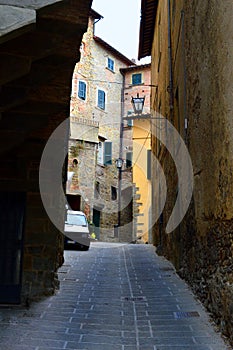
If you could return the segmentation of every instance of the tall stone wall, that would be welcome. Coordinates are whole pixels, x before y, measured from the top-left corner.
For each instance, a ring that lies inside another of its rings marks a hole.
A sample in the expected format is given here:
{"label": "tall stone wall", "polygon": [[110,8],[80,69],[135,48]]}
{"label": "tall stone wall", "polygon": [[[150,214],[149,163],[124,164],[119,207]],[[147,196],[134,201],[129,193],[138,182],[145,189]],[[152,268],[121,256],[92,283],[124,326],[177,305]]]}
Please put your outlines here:
{"label": "tall stone wall", "polygon": [[[194,183],[193,198],[185,218],[176,230],[169,234],[165,234],[165,228],[176,200],[178,185],[177,172],[172,158],[162,146],[159,150],[155,128],[152,137],[153,149],[163,166],[168,188],[166,205],[159,223],[153,228],[154,242],[160,249],[158,250],[172,260],[180,274],[186,279],[211,313],[222,331],[233,341],[232,335],[233,295],[233,201],[233,122],[232,118],[233,102],[233,71],[232,67],[233,51],[232,41],[233,27],[231,16],[233,9],[233,1],[225,1],[220,4],[216,0],[204,1],[197,0],[192,2],[184,1],[171,2],[171,8],[172,78],[172,111],[169,107],[171,100],[170,90],[169,63],[168,27],[167,8],[165,2],[160,1],[157,12],[155,38],[152,54],[152,84],[158,84],[158,90],[152,96],[152,109],[159,111],[171,121],[185,141],[192,160],[194,172]],[[163,44],[160,58],[157,53],[159,17],[160,16]],[[159,200],[159,192],[153,200],[154,211]],[[154,180],[153,187],[157,188]]]}
{"label": "tall stone wall", "polygon": [[185,256],[183,267],[183,273],[189,280],[208,308],[215,316],[222,330],[233,340],[233,326],[232,322],[233,312],[233,203],[233,122],[232,116],[233,110],[233,70],[232,66],[233,54],[232,38],[233,34],[233,24],[231,18],[233,7],[232,1],[225,1],[220,4],[214,0],[202,2],[198,1],[186,3],[185,10],[187,16],[185,20],[186,30],[186,54],[188,103],[189,119],[188,139],[190,153],[193,161],[194,171],[194,193],[193,210],[188,214],[186,227],[191,231],[193,245],[191,249],[186,237]]}

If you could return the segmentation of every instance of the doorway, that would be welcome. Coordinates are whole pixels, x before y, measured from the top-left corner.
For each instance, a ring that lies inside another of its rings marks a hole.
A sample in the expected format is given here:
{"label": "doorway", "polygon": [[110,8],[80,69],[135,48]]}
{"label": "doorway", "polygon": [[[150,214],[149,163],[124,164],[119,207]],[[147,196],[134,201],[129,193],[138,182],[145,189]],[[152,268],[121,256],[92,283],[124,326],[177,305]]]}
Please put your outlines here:
{"label": "doorway", "polygon": [[95,234],[97,239],[100,239],[100,211],[96,209],[93,209],[93,221]]}
{"label": "doorway", "polygon": [[20,192],[2,192],[0,194],[0,303],[5,303],[16,304],[20,303],[20,299],[22,283],[22,268],[23,246],[24,225],[26,202],[26,193]]}
{"label": "doorway", "polygon": [[71,209],[75,211],[80,211],[81,209],[80,210],[81,204],[81,196],[79,195],[75,195],[67,194],[66,197],[67,197],[67,201],[70,206]]}

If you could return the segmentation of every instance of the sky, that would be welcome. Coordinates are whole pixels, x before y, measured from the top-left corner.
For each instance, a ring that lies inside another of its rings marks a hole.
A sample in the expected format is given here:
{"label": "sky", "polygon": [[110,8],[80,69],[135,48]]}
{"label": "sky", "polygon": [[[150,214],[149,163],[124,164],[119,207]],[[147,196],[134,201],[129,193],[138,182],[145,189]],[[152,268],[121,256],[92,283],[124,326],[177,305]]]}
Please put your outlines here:
{"label": "sky", "polygon": [[[111,0],[93,0],[92,8],[104,17],[96,25],[95,30],[95,34],[100,37],[105,41],[123,54],[130,59],[135,59],[137,60],[138,56],[139,34],[140,21],[141,9],[141,0],[119,0],[115,1]],[[137,61],[138,64],[142,64],[148,62],[148,58],[143,60]]]}

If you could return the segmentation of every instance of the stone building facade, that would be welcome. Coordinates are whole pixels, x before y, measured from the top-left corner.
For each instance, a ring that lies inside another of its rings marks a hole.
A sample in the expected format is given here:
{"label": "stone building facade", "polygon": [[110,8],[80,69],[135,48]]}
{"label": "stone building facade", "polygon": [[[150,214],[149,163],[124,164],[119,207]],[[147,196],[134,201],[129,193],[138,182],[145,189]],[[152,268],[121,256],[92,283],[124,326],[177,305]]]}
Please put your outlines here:
{"label": "stone building facade", "polygon": [[[167,201],[159,222],[153,229],[154,243],[162,253],[172,260],[180,274],[186,279],[214,317],[221,330],[233,341],[233,276],[232,272],[233,264],[233,125],[232,117],[233,103],[232,65],[233,53],[232,37],[233,33],[233,24],[231,19],[233,11],[233,1],[225,1],[220,4],[214,0],[206,1],[165,1],[143,0],[142,5],[141,35],[139,51],[140,58],[152,55],[152,84],[158,87],[152,87],[151,109],[153,114],[160,113],[169,120],[183,138],[192,160],[194,180],[193,197],[184,219],[176,229],[169,234],[164,231],[179,192],[179,181],[173,160],[158,138],[158,124],[154,124],[152,142],[152,151],[161,163],[167,182]],[[159,194],[153,191],[152,207],[154,212],[159,205]],[[159,180],[153,167],[152,174],[152,188],[156,188],[156,184]]]}
{"label": "stone building facade", "polygon": [[[95,35],[95,27],[102,16],[93,10],[90,13],[88,29],[84,35],[80,49],[82,59],[76,65],[73,75],[72,91],[70,108],[71,122],[71,139],[73,148],[75,141],[78,148],[82,142],[84,148],[80,155],[87,152],[87,148],[91,149],[92,154],[88,160],[82,163],[81,159],[78,159],[78,165],[76,171],[80,168],[79,175],[72,178],[69,189],[69,196],[80,196],[80,209],[85,210],[89,219],[94,225],[97,238],[106,241],[126,241],[131,240],[131,233],[129,229],[126,233],[114,231],[114,225],[118,225],[119,195],[121,209],[122,227],[125,222],[131,222],[131,201],[127,203],[132,184],[131,172],[124,172],[119,194],[119,173],[114,161],[119,158],[120,148],[121,120],[123,111],[122,102],[122,91],[123,77],[119,69],[135,64],[103,40]],[[82,184],[82,178],[87,166],[87,161],[90,166],[89,181],[85,180],[89,185]],[[95,137],[90,136],[93,132],[92,123],[96,128]],[[89,125],[88,131],[83,131],[83,124]],[[73,157],[70,152],[70,165],[73,161]]]}
{"label": "stone building facade", "polygon": [[[126,117],[130,119],[125,120],[125,131],[128,127],[132,127],[132,141],[126,146],[128,150],[127,156],[132,162],[133,179],[134,189],[134,202],[133,219],[134,224],[133,228],[135,240],[143,242],[151,242],[151,187],[151,178],[150,174],[151,164],[151,133],[150,129],[151,125],[151,120],[148,114],[150,113],[151,77],[151,64],[144,64],[121,69],[121,71],[124,76],[124,109]],[[143,114],[148,116],[143,117],[135,116],[135,115],[132,103],[132,97],[134,98],[138,96],[141,97],[145,97],[144,101]]]}
{"label": "stone building facade", "polygon": [[53,293],[58,286],[57,269],[63,262],[63,236],[59,229],[64,223],[64,209],[61,192],[62,185],[57,193],[44,192],[49,207],[56,212],[56,219],[60,226],[56,227],[48,215],[41,196],[39,174],[43,174],[43,182],[57,181],[59,185],[66,182],[61,169],[54,174],[58,151],[61,156],[65,155],[68,130],[68,125],[64,123],[63,132],[58,138],[58,147],[50,159],[51,168],[40,168],[41,159],[45,145],[53,132],[69,115],[69,108],[72,72],[79,55],[74,49],[81,41],[83,34],[86,30],[91,1],[78,0],[74,1],[53,1],[5,0],[0,2],[0,54],[1,58],[0,91],[1,110],[0,117],[0,207],[0,303],[29,303],[33,299]]}

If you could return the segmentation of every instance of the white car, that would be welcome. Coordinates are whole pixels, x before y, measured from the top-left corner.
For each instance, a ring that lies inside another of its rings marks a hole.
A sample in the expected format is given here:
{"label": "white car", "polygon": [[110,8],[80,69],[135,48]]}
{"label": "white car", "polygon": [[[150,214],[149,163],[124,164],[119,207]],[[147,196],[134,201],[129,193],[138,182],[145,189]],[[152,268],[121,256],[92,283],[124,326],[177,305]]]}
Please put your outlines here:
{"label": "white car", "polygon": [[90,246],[90,237],[89,228],[86,216],[82,211],[79,211],[67,210],[67,217],[65,223],[65,247],[72,245],[83,250],[88,250]]}

